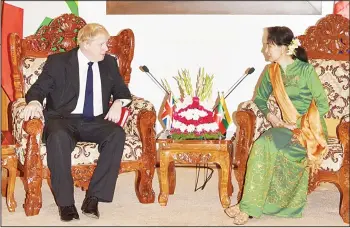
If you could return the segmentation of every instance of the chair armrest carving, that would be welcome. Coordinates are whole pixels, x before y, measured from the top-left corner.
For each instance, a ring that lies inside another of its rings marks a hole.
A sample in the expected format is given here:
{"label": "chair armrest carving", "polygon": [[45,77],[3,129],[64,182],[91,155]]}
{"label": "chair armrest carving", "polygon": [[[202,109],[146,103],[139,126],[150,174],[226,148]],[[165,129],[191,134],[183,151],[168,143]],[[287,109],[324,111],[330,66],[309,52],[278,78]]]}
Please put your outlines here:
{"label": "chair armrest carving", "polygon": [[129,107],[130,112],[130,116],[128,118],[124,127],[125,132],[130,135],[135,135],[141,138],[140,129],[139,125],[143,124],[144,120],[146,122],[144,126],[148,126],[149,124],[147,119],[139,117],[143,110],[148,111],[154,112],[155,114],[155,109],[152,103],[142,98],[132,95],[132,101]]}
{"label": "chair armrest carving", "polygon": [[12,115],[13,133],[16,143],[20,144],[21,145],[27,145],[27,143],[22,141],[25,140],[25,142],[28,138],[29,131],[33,136],[37,137],[39,133],[41,134],[43,128],[44,122],[44,116],[39,119],[33,119],[26,122],[25,123],[24,118],[23,111],[26,105],[25,99],[23,98],[18,98],[12,105]]}
{"label": "chair armrest carving", "polygon": [[340,142],[343,148],[343,161],[342,166],[348,166],[350,165],[349,156],[349,142],[350,136],[349,138],[350,126],[350,122],[346,121],[342,122],[341,121],[337,127],[337,134]]}
{"label": "chair armrest carving", "polygon": [[[255,116],[255,120],[253,130],[254,132],[253,137],[253,141],[255,141],[263,132],[272,127],[272,126],[268,120],[266,119],[264,115],[253,101],[249,100],[240,104],[238,110],[241,111],[251,111],[254,116]],[[270,110],[270,112],[275,113],[278,117],[278,111],[274,106],[269,103],[268,102],[268,106]]]}
{"label": "chair armrest carving", "polygon": [[256,117],[253,111],[249,110],[242,110],[234,113],[235,118],[237,126],[237,131],[235,143],[235,163],[239,168],[241,165],[245,166],[245,164],[239,164],[244,160],[248,160],[243,158],[243,157],[247,158],[249,153],[250,148],[253,142],[254,131],[255,127]]}
{"label": "chair armrest carving", "polygon": [[156,134],[155,130],[156,116],[156,112],[154,111],[146,110],[144,109],[139,112],[137,126],[140,133],[140,137],[142,144],[142,148],[143,152],[141,158],[143,162],[144,163],[148,163],[152,162],[154,164],[147,164],[153,167],[154,165],[155,167],[156,159]]}
{"label": "chair armrest carving", "polygon": [[42,120],[38,119],[33,119],[24,122],[23,127],[25,131],[28,135],[27,140],[25,151],[24,170],[24,179],[27,183],[28,189],[26,193],[25,205],[24,208],[26,215],[34,215],[38,214],[41,207],[42,207],[41,190],[43,175],[43,165],[42,160],[40,154],[40,149],[42,132],[44,124]]}

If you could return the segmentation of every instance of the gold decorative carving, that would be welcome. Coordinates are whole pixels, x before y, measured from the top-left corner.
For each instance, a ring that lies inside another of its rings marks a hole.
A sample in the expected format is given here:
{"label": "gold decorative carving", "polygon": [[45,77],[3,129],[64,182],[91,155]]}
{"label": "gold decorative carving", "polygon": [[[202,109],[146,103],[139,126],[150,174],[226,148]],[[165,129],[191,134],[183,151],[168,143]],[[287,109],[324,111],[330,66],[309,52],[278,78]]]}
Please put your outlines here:
{"label": "gold decorative carving", "polygon": [[212,156],[210,153],[205,154],[201,154],[195,153],[187,152],[185,153],[178,153],[173,155],[173,159],[180,163],[195,163],[193,164],[200,163],[206,163],[210,160]]}

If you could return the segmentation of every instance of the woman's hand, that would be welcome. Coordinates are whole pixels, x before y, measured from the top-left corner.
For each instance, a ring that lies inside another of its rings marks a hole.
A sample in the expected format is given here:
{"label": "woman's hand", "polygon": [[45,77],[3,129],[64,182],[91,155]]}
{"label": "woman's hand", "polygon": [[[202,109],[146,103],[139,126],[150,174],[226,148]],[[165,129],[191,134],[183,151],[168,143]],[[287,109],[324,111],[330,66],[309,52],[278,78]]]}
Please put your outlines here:
{"label": "woman's hand", "polygon": [[275,115],[271,113],[268,113],[267,116],[267,120],[271,123],[273,127],[282,127],[284,123],[284,122]]}
{"label": "woman's hand", "polygon": [[292,131],[297,128],[297,125],[296,124],[288,123],[285,122],[280,119],[275,115],[271,113],[268,113],[267,118],[267,120],[271,123],[273,127],[283,127],[288,129]]}
{"label": "woman's hand", "polygon": [[292,131],[297,128],[297,125],[295,124],[289,123],[291,124],[287,123],[284,122],[283,124],[283,128],[284,127]]}

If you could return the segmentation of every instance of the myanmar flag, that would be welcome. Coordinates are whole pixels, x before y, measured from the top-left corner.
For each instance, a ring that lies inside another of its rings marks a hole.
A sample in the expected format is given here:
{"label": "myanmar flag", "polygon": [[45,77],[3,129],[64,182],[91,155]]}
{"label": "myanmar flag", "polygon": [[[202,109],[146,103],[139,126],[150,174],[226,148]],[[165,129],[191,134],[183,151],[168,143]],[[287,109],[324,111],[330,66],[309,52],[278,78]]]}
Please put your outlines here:
{"label": "myanmar flag", "polygon": [[220,93],[219,95],[219,102],[214,112],[214,118],[219,127],[219,131],[223,134],[225,134],[227,130],[232,123],[232,120],[227,108],[225,100],[223,95],[220,96]]}
{"label": "myanmar flag", "polygon": [[12,5],[7,3],[2,2],[3,6],[2,10],[1,19],[1,27],[2,31],[1,40],[2,45],[1,49],[2,55],[1,61],[2,67],[1,66],[2,83],[1,81],[2,88],[10,100],[10,101],[14,101],[14,92],[13,85],[11,77],[10,58],[9,53],[9,42],[8,37],[10,33],[17,33],[22,39],[23,35],[23,9]]}

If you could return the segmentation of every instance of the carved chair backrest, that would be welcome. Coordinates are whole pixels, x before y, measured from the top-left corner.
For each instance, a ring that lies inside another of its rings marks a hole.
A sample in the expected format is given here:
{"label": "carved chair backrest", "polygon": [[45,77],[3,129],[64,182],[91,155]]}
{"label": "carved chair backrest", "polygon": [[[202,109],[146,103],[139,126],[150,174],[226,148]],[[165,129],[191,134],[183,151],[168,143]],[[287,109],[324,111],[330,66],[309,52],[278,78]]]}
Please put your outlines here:
{"label": "carved chair backrest", "polygon": [[[43,67],[48,56],[52,54],[71,50],[77,46],[76,39],[78,32],[86,23],[83,19],[73,14],[64,14],[54,19],[48,26],[43,26],[33,35],[31,35],[22,39],[15,33],[10,34],[10,48],[11,66],[12,70],[11,74],[15,91],[15,99],[23,97],[33,83],[35,82],[42,71]],[[126,84],[130,82],[131,64],[134,54],[134,35],[131,29],[125,29],[115,36],[111,36],[108,42],[108,53],[117,57],[120,72]]]}
{"label": "carved chair backrest", "polygon": [[[350,79],[349,74],[349,56],[350,52],[349,45],[349,20],[341,15],[332,15],[334,14],[321,18],[316,25],[308,28],[305,34],[298,37],[306,51],[310,62],[314,67],[319,76],[327,95],[330,108],[330,110],[325,116],[325,118],[332,118],[341,121],[349,118],[349,105],[350,101],[349,94]],[[254,139],[258,138],[264,131],[272,126],[265,120],[263,121],[257,121],[258,123],[255,134]],[[268,103],[269,110],[281,118],[281,112],[273,96],[270,96]]]}

